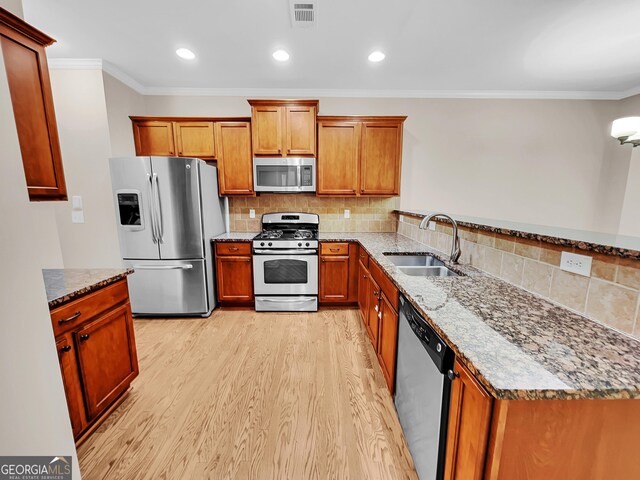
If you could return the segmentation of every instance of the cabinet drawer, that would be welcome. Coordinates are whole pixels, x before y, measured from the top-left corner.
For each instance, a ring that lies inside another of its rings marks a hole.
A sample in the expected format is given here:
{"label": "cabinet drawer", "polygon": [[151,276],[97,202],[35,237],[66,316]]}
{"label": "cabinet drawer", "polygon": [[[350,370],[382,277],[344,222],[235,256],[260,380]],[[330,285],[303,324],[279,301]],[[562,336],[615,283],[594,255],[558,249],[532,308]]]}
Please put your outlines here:
{"label": "cabinet drawer", "polygon": [[372,261],[369,266],[369,269],[372,276],[378,284],[388,299],[392,307],[398,312],[399,294],[398,290],[393,283],[376,262]]}
{"label": "cabinet drawer", "polygon": [[96,291],[79,299],[55,309],[51,312],[54,334],[56,336],[122,303],[125,303],[128,299],[128,290],[126,280],[121,280],[116,283]]}
{"label": "cabinet drawer", "polygon": [[239,242],[235,243],[227,242],[216,242],[216,254],[220,256],[230,256],[228,255],[238,256],[251,255],[251,242]]}
{"label": "cabinet drawer", "polygon": [[339,255],[343,256],[345,255],[349,255],[349,243],[321,243],[321,248],[320,255]]}
{"label": "cabinet drawer", "polygon": [[369,268],[369,256],[365,250],[361,247],[359,247],[358,257],[360,262],[362,263],[364,267]]}

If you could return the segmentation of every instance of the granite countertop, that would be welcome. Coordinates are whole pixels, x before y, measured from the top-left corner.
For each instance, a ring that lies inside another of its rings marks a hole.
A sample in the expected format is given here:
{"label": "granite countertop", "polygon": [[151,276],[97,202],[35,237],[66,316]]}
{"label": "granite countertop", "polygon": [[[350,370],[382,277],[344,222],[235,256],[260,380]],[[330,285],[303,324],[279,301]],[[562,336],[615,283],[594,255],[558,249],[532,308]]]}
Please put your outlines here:
{"label": "granite countertop", "polygon": [[217,236],[213,238],[214,241],[221,242],[248,241],[252,241],[254,237],[258,235],[259,232],[228,232],[230,233],[225,233]]}
{"label": "granite countertop", "polygon": [[74,299],[92,292],[112,283],[117,282],[131,273],[133,273],[133,269],[42,269],[48,303],[50,310]]}
{"label": "granite countertop", "polygon": [[[320,241],[358,241],[390,277],[399,289],[454,351],[458,360],[467,366],[494,397],[501,399],[635,398],[640,398],[640,342],[632,338],[467,265],[451,265],[446,255],[396,233],[320,233]],[[464,275],[460,277],[414,277],[403,274],[385,257],[384,253],[429,253],[443,260],[448,267]],[[250,233],[233,234],[235,241],[250,240],[256,234]]]}

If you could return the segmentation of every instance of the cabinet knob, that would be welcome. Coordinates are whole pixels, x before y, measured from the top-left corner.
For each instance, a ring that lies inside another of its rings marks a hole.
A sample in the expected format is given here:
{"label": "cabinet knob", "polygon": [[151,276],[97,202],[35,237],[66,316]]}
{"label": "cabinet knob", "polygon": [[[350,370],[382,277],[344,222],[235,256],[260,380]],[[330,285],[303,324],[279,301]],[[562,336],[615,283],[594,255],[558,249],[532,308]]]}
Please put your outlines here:
{"label": "cabinet knob", "polygon": [[81,316],[81,312],[79,311],[78,310],[75,314],[68,318],[64,319],[58,320],[58,323],[61,325],[72,321],[76,319]]}
{"label": "cabinet knob", "polygon": [[84,334],[80,335],[80,341],[85,341],[89,339],[90,337],[90,335],[88,334]]}
{"label": "cabinet knob", "polygon": [[449,380],[453,381],[461,375],[458,374],[460,373],[453,370],[449,370],[447,373],[447,378],[448,376]]}
{"label": "cabinet knob", "polygon": [[374,291],[373,293],[375,297],[376,296],[377,297],[379,293],[378,291]]}
{"label": "cabinet knob", "polygon": [[60,350],[62,352],[69,352],[71,349],[72,348],[71,345],[67,345],[63,346]]}

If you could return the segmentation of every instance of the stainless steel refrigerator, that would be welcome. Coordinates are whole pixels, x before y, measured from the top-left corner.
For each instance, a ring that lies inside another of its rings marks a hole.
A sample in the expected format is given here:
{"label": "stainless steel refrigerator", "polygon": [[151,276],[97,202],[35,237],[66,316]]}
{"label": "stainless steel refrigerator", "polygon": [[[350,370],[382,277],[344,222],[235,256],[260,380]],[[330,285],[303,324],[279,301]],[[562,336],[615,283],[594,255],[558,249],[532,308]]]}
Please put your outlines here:
{"label": "stainless steel refrigerator", "polygon": [[217,168],[195,158],[163,157],[110,158],[112,186],[115,200],[119,239],[124,266],[133,268],[135,272],[128,278],[131,306],[134,315],[173,316],[209,315],[216,305],[215,294],[215,276],[211,238],[225,232],[225,203],[218,195]]}

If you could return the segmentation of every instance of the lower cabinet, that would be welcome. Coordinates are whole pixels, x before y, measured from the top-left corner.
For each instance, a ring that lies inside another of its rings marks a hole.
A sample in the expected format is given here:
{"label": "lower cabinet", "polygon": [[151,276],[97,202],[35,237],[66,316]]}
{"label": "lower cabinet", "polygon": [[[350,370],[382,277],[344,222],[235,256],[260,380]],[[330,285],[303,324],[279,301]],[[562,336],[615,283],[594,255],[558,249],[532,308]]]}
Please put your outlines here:
{"label": "lower cabinet", "polygon": [[358,301],[358,251],[359,247],[357,243],[321,242],[319,260],[319,304],[324,305],[355,305]]}
{"label": "lower cabinet", "polygon": [[463,365],[456,361],[454,365],[454,370],[456,377],[452,384],[447,440],[445,474],[445,480],[463,479],[467,480],[478,480],[483,479],[488,435],[491,418],[492,398]]}
{"label": "lower cabinet", "polygon": [[398,316],[397,309],[399,293],[391,281],[364,251],[359,256],[358,281],[358,306],[365,328],[374,348],[389,390],[393,393],[395,384],[396,355],[397,349]]}
{"label": "lower cabinet", "polygon": [[227,242],[217,242],[215,245],[216,259],[216,276],[218,299],[222,305],[233,306],[233,305],[240,306],[251,304],[254,300],[253,281],[253,268],[251,250],[251,244],[248,242],[239,242],[235,243]]}
{"label": "lower cabinet", "polygon": [[61,373],[74,437],[77,441],[86,437],[89,432],[103,420],[108,410],[128,389],[132,381],[138,374],[138,366],[132,316],[127,290],[126,279],[113,284],[52,310],[51,313]]}
{"label": "lower cabinet", "polygon": [[74,332],[74,342],[77,346],[78,358],[85,394],[85,401],[88,417],[91,419],[96,417],[127,389],[132,380],[137,374],[137,363],[135,359],[135,346],[130,308],[127,304]]}

